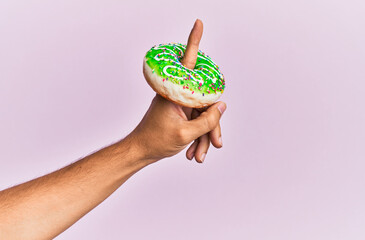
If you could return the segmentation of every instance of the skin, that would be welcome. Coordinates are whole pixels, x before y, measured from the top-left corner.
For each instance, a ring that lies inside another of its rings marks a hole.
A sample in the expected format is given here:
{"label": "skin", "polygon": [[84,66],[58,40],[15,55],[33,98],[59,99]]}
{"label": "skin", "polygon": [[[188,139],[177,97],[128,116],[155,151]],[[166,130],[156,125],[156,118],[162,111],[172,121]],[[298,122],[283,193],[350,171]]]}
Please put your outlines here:
{"label": "skin", "polygon": [[[216,148],[222,146],[219,140],[221,135],[219,123],[221,117],[227,105],[222,102],[218,102],[206,109],[193,109],[185,108],[168,101],[160,96],[156,95],[144,117],[135,129],[125,138],[61,169],[36,179],[7,189],[0,192],[0,235],[2,239],[52,239],[64,231],[103,201],[124,183],[132,175],[143,168],[164,158],[172,156],[180,152],[189,144],[194,141],[186,153],[188,159],[196,158],[198,162],[203,162],[204,158],[202,154],[207,152],[211,141]],[[191,67],[195,64],[197,48],[202,34],[202,22],[197,19],[188,40],[189,52],[185,54],[184,65]]]}
{"label": "skin", "polygon": [[[223,145],[222,141],[220,124],[218,123],[214,129],[208,133],[203,135],[194,141],[189,148],[186,153],[187,159],[191,160],[195,157],[196,161],[202,163],[204,160],[209,148],[211,142],[213,146],[220,149]],[[186,53],[181,61],[184,66],[191,69],[194,69],[197,59],[197,55],[199,48],[200,41],[202,37],[203,31],[203,24],[201,20],[197,19],[193,27],[189,36],[186,51]],[[205,109],[194,109],[182,107],[187,116],[189,116],[193,119],[197,118]]]}

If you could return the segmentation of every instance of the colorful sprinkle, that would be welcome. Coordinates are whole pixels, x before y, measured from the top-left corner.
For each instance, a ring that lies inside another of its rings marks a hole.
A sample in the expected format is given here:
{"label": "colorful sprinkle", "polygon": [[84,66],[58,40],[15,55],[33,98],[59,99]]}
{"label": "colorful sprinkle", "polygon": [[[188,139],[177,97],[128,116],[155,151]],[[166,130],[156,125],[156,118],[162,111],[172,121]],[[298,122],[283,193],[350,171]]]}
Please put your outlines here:
{"label": "colorful sprinkle", "polygon": [[[186,49],[186,45],[175,43],[171,43],[169,44],[159,44],[152,47],[146,54],[146,62],[153,72],[160,76],[165,82],[170,78],[170,82],[183,86],[183,89],[190,89],[191,93],[198,92],[204,94],[202,95],[218,92],[223,92],[226,86],[224,76],[220,71],[218,66],[213,62],[209,56],[200,50],[198,52],[198,56],[197,63],[194,70],[189,69],[181,64],[180,59],[184,54]],[[191,84],[190,88],[187,84]]]}

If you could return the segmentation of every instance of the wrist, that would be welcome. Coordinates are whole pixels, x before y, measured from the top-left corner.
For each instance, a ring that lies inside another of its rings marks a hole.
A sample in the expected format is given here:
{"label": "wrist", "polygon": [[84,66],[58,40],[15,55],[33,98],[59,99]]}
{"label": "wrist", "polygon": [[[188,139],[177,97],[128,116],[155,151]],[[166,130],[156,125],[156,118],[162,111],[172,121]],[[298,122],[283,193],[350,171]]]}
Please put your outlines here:
{"label": "wrist", "polygon": [[121,157],[125,162],[128,166],[140,169],[148,165],[157,161],[159,159],[153,159],[151,158],[146,150],[146,148],[138,139],[133,132],[127,136],[126,137],[115,144],[116,150],[117,151],[127,153],[128,157],[122,156]]}

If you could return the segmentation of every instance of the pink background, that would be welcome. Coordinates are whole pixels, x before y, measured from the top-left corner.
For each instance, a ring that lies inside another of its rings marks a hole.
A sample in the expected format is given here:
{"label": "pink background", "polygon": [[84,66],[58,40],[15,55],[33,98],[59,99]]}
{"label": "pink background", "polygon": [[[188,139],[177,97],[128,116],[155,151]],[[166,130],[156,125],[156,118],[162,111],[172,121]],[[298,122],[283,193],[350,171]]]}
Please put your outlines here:
{"label": "pink background", "polygon": [[124,136],[135,127],[147,109],[154,94],[142,76],[142,60],[146,51],[155,44],[170,42],[185,42],[195,18],[203,19],[205,26],[201,49],[210,55],[221,68],[227,79],[227,88],[222,99],[227,102],[228,108],[222,120],[224,146],[222,150],[211,149],[203,165],[184,160],[184,153],[145,168],[133,177],[112,196],[56,239],[271,239],[321,239],[364,239],[365,235],[365,82],[365,3],[361,0],[318,0],[192,1],[9,1],[0,1],[0,143],[1,149],[0,188],[2,189],[60,168]]}

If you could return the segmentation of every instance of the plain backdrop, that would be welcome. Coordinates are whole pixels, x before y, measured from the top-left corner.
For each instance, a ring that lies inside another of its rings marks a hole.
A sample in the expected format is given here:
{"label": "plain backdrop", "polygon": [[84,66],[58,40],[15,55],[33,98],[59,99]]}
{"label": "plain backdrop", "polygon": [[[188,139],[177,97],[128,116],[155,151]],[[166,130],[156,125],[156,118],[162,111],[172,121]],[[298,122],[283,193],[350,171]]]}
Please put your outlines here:
{"label": "plain backdrop", "polygon": [[155,44],[173,42],[185,43],[196,17],[202,19],[205,28],[200,48],[214,59],[225,75],[227,88],[221,99],[227,102],[228,108],[222,119],[223,141],[224,147],[220,150],[211,148],[203,165],[185,159],[184,153],[149,166],[136,174],[108,199],[57,238],[62,239],[193,239],[306,240],[364,239],[365,235],[365,82],[365,2],[361,0],[315,0],[167,1],[163,0],[147,1],[91,1],[69,0],[65,1],[1,0],[0,8],[0,190],[58,169],[124,137],[136,126],[149,106],[154,94],[143,78],[142,61],[145,52]]}

